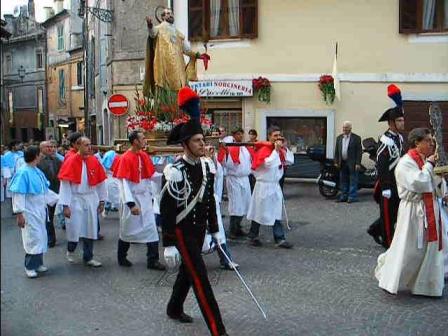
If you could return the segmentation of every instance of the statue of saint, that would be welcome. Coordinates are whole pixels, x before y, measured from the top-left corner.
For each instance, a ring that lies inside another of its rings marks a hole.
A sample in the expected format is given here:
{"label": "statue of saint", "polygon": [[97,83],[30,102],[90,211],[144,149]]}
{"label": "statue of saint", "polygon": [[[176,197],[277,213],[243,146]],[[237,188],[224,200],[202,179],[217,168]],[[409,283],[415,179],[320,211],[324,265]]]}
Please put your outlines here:
{"label": "statue of saint", "polygon": [[[144,95],[147,96],[151,93],[155,93],[156,88],[161,88],[172,91],[177,91],[181,88],[187,85],[188,81],[193,80],[197,80],[196,65],[196,60],[202,58],[200,53],[192,51],[190,46],[184,35],[174,27],[174,17],[171,9],[165,8],[161,16],[162,20],[161,24],[154,26],[150,16],[146,17],[149,34],[147,42],[145,65],[145,76],[143,90]],[[185,65],[184,54],[191,58],[187,66]]]}

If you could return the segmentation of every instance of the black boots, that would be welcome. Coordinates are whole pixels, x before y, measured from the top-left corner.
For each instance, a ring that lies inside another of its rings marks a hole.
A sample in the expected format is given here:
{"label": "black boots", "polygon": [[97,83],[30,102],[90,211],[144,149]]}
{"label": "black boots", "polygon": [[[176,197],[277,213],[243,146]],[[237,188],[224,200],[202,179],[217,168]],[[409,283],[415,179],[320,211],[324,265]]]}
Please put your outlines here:
{"label": "black boots", "polygon": [[127,267],[131,267],[133,265],[132,264],[127,258],[127,253],[129,249],[131,243],[123,241],[120,238],[118,241],[118,247],[117,254],[118,264],[121,266]]}

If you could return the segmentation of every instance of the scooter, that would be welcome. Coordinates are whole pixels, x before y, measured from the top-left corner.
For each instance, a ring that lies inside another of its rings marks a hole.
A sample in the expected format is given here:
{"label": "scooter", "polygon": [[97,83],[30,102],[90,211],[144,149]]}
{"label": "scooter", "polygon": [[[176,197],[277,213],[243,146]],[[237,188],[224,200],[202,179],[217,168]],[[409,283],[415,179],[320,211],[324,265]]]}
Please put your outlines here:
{"label": "scooter", "polygon": [[[321,166],[320,174],[317,180],[320,194],[327,199],[332,199],[336,197],[339,191],[340,184],[339,179],[339,170],[336,165],[334,160],[326,158],[325,151],[325,147],[320,145],[321,146],[308,147],[307,154],[311,160],[320,162]],[[358,189],[364,188],[373,189],[377,178],[377,173],[376,168],[367,168],[361,164],[361,167],[359,172]],[[367,138],[362,141],[363,149],[363,153],[367,153],[372,161],[376,162],[376,155],[378,144],[373,138]]]}

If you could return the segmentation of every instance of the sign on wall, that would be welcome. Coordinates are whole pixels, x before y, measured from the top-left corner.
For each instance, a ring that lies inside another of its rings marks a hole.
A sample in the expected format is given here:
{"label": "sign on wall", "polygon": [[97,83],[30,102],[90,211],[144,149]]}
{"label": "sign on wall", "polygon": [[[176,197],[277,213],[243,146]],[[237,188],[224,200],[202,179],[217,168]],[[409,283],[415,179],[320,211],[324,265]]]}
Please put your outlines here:
{"label": "sign on wall", "polygon": [[199,81],[189,82],[190,87],[202,97],[244,97],[253,96],[253,92],[252,81],[249,80],[245,81],[216,80],[215,80],[207,80],[203,81]]}
{"label": "sign on wall", "polygon": [[120,94],[112,94],[108,100],[108,107],[111,113],[116,116],[120,116],[125,115],[128,111],[129,103],[127,99],[124,95]]}

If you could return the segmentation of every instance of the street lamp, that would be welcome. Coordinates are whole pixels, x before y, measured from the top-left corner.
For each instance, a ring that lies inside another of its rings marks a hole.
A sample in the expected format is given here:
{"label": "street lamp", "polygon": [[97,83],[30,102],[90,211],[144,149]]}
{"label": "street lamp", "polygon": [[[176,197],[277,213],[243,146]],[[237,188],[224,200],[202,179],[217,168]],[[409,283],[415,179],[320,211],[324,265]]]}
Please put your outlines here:
{"label": "street lamp", "polygon": [[22,83],[24,78],[25,77],[26,71],[24,67],[23,66],[22,64],[18,69],[18,75],[21,80]]}

